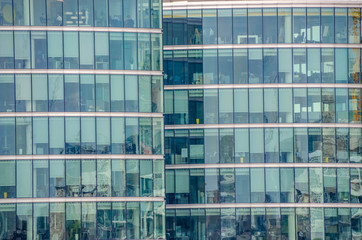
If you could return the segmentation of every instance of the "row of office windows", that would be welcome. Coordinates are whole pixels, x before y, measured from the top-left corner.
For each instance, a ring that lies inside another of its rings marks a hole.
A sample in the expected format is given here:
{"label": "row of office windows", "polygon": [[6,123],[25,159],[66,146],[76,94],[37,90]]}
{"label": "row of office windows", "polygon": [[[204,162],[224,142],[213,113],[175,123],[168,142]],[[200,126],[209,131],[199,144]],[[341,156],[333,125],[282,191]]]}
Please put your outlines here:
{"label": "row of office windows", "polygon": [[160,197],[164,196],[164,160],[118,160],[120,159],[108,160],[98,159],[96,160],[13,160],[0,161],[0,198],[22,198],[75,197],[149,197],[153,196]]}
{"label": "row of office windows", "polygon": [[138,70],[161,70],[162,49],[161,34],[139,33],[105,32],[42,31],[0,31],[0,39],[1,43],[0,50],[0,69],[87,69]]}
{"label": "row of office windows", "polygon": [[0,76],[0,112],[88,112],[154,112],[163,113],[162,76],[113,75],[89,75],[83,74],[79,75],[71,74],[4,74]]}
{"label": "row of office windows", "polygon": [[241,9],[236,8],[232,9],[206,9],[202,10],[198,9],[168,10],[163,11],[163,23],[165,31],[164,38],[165,45],[220,44],[251,44],[292,43],[360,43],[361,39],[361,29],[360,8],[258,8]]}
{"label": "row of office windows", "polygon": [[362,128],[265,128],[232,128],[224,129],[215,129],[166,130],[165,135],[165,160],[166,164],[189,164],[244,163],[321,163],[362,163]]}
{"label": "row of office windows", "polygon": [[238,49],[175,50],[164,50],[164,59],[165,85],[198,84],[248,84],[271,83],[341,83],[361,84],[361,49],[357,48],[290,48],[263,48]]}
{"label": "row of office windows", "polygon": [[361,208],[222,208],[208,209],[179,209],[175,210],[169,209],[166,212],[166,226],[167,238],[172,240],[191,239],[198,239],[202,240],[209,239],[243,239],[247,240],[254,239],[280,239],[284,240],[291,239],[305,240],[318,239],[334,240],[355,239],[360,239],[362,230],[362,219],[360,216]]}
{"label": "row of office windows", "polygon": [[166,196],[168,204],[240,203],[331,203],[362,203],[362,198],[360,193],[362,190],[361,168],[248,168],[227,168],[215,169],[209,168],[207,169],[193,169],[171,170],[166,170]]}
{"label": "row of office windows", "polygon": [[90,26],[101,27],[154,28],[161,28],[161,11],[162,5],[160,0],[125,0],[121,1],[115,0],[74,0],[70,1],[48,0],[19,0],[3,0],[0,5],[0,9],[3,13],[0,19],[0,25],[5,25],[26,26],[30,25],[35,26]]}
{"label": "row of office windows", "polygon": [[159,118],[111,117],[26,117],[8,118],[4,117],[0,119],[0,155],[21,155],[64,154],[163,154],[163,119]]}
{"label": "row of office windows", "polygon": [[343,88],[253,88],[249,89],[237,88],[223,89],[200,89],[178,90],[167,90],[164,92],[165,100],[165,124],[208,124],[253,123],[350,123],[361,123],[362,118],[361,114],[361,89]]}
{"label": "row of office windows", "polygon": [[1,239],[41,239],[45,240],[54,239],[156,239],[165,239],[165,228],[164,224],[165,212],[165,204],[161,202],[85,202],[81,203],[77,202],[68,202],[66,203],[32,203],[0,204],[1,221],[3,224],[0,233]]}

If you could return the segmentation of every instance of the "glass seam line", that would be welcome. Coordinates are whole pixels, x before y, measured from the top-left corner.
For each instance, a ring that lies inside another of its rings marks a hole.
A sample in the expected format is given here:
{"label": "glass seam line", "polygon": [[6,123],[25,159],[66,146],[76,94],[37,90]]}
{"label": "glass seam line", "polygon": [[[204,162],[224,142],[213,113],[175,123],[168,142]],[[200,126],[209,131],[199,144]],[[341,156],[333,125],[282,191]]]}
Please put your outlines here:
{"label": "glass seam line", "polygon": [[143,75],[162,76],[162,71],[155,71],[133,70],[98,70],[94,69],[90,70],[80,69],[1,69],[0,73],[3,74],[100,74],[121,75]]}
{"label": "glass seam line", "polygon": [[336,83],[267,83],[263,84],[207,84],[201,85],[203,84],[197,85],[192,84],[186,85],[164,85],[164,90],[174,90],[195,89],[234,89],[265,88],[337,88],[362,88],[362,84],[346,84],[340,83],[342,84]]}
{"label": "glass seam line", "polygon": [[361,204],[345,203],[221,203],[219,204],[166,204],[166,209],[186,209],[209,208],[284,208],[282,207],[288,208],[293,207],[306,208],[304,207],[311,208],[361,208]]}
{"label": "glass seam line", "polygon": [[212,9],[235,8],[271,8],[294,7],[306,7],[310,8],[315,7],[360,7],[362,3],[345,0],[337,1],[336,0],[330,1],[301,1],[296,0],[292,1],[284,1],[280,3],[273,1],[242,1],[244,2],[236,1],[209,1],[187,2],[163,2],[163,10],[172,10],[195,9]]}
{"label": "glass seam line", "polygon": [[177,125],[165,125],[165,130],[182,129],[207,129],[230,128],[289,128],[293,127],[300,128],[309,128],[307,127],[316,128],[322,128],[320,127],[327,128],[362,128],[362,124],[356,124],[350,123],[352,124],[334,123],[259,123],[261,124],[255,123],[250,123],[246,124],[189,124],[181,125],[183,124]]}
{"label": "glass seam line", "polygon": [[62,197],[57,197],[55,198],[26,198],[0,199],[0,204],[19,203],[57,203],[78,202],[132,202],[153,202],[160,201],[164,203],[165,199],[161,197],[66,197],[68,198]]}
{"label": "glass seam line", "polygon": [[161,155],[155,155],[157,154],[149,155],[140,155],[136,154],[132,155],[128,154],[65,154],[63,155],[1,155],[0,157],[0,161],[13,160],[58,160],[58,159],[62,160],[66,160],[71,159],[69,160],[80,159],[107,159],[105,160],[112,159],[147,159],[145,160],[154,159],[158,159],[163,160],[165,156]]}
{"label": "glass seam line", "polygon": [[62,27],[56,26],[0,26],[0,31],[63,31],[68,32],[66,31],[93,32],[120,32],[141,33],[157,33],[162,34],[162,29],[142,28],[128,28],[106,27],[82,27],[60,26]]}
{"label": "glass seam line", "polygon": [[362,48],[362,44],[354,44],[322,43],[277,43],[275,44],[214,44],[206,45],[208,44],[202,45],[164,45],[162,50],[190,50],[211,49],[246,49],[253,48],[251,49],[270,48]]}
{"label": "glass seam line", "polygon": [[240,164],[230,163],[228,164],[166,164],[165,167],[166,170],[179,169],[201,169],[218,168],[216,169],[223,168],[362,168],[362,163],[250,163],[246,163]]}
{"label": "glass seam line", "polygon": [[134,112],[0,112],[0,117],[143,117],[162,118],[164,117],[162,113],[156,113]]}

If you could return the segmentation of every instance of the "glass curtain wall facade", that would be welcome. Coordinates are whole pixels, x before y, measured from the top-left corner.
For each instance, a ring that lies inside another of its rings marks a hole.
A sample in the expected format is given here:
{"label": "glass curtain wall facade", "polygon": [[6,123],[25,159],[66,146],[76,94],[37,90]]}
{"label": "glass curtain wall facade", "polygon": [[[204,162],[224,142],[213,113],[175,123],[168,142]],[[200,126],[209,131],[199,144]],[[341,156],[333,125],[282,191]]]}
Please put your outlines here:
{"label": "glass curtain wall facade", "polygon": [[0,227],[0,239],[165,239],[164,132],[163,108],[162,45],[162,0],[0,0]]}
{"label": "glass curtain wall facade", "polygon": [[186,2],[168,1],[164,3],[163,15],[165,123],[166,204],[166,229],[167,239],[361,239],[362,227],[362,185],[361,50],[361,2],[322,2],[309,1],[299,2],[283,1],[283,7],[274,2],[190,1]]}

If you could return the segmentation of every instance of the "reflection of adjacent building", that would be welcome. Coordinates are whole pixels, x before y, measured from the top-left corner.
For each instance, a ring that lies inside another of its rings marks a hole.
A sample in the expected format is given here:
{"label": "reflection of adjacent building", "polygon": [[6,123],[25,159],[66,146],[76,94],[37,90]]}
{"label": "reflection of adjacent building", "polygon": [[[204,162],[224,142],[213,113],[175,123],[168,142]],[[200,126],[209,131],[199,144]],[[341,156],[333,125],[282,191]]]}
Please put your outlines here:
{"label": "reflection of adjacent building", "polygon": [[[356,44],[360,44],[360,6],[348,5],[332,8],[310,6],[307,1],[304,6],[283,6],[269,2],[252,5],[234,2],[166,1],[164,5],[165,126],[166,189],[168,233],[168,239],[301,239],[344,238],[359,239],[360,220],[356,217],[360,208],[352,209],[350,204],[361,203],[359,172],[361,130],[355,117],[361,92],[356,80],[360,71],[360,49]],[[202,34],[200,43],[195,37],[200,30]]]}

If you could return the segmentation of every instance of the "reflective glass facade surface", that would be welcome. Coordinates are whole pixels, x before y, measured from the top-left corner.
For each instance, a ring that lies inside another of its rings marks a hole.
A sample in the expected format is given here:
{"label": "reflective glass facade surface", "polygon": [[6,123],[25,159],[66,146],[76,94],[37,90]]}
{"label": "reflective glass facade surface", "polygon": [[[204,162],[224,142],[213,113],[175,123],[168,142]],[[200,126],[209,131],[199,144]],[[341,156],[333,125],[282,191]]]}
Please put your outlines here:
{"label": "reflective glass facade surface", "polygon": [[162,76],[138,75],[133,75],[73,74],[0,74],[0,112],[126,112],[163,113]]}
{"label": "reflective glass facade surface", "polygon": [[246,163],[354,163],[362,163],[362,157],[361,152],[362,132],[361,128],[339,128],[329,127],[321,128],[317,127],[303,128],[305,127],[293,128],[278,127],[270,128],[254,128],[246,126],[243,128],[219,128],[166,130],[165,137],[165,154],[166,164],[202,164],[237,163],[241,164]]}
{"label": "reflective glass facade surface", "polygon": [[14,0],[1,0],[1,7],[3,14],[0,24],[6,26],[12,25],[17,26],[62,26],[101,27],[147,28],[161,28],[161,11],[162,6],[160,0],[126,0],[122,1],[112,0],[82,0],[68,1],[46,0],[24,0],[20,1]]}
{"label": "reflective glass facade surface", "polygon": [[165,239],[165,187],[163,97],[162,24],[162,0],[0,0],[0,239],[68,240],[93,239]]}
{"label": "reflective glass facade surface", "polygon": [[360,177],[362,168],[339,168],[327,167],[323,168],[315,167],[297,167],[293,168],[263,167],[258,168],[237,166],[236,168],[208,168],[204,169],[200,168],[167,170],[166,190],[167,202],[170,204],[201,204],[230,203],[342,203],[362,203],[359,191],[361,184],[356,182],[360,181]]}
{"label": "reflective glass facade surface", "polygon": [[171,45],[232,44],[266,44],[289,43],[360,43],[361,25],[360,8],[318,8],[312,7],[304,8],[300,7],[288,8],[242,8],[196,9],[184,9],[164,10],[163,17],[163,22],[166,33],[164,36],[164,45]]}
{"label": "reflective glass facade surface", "polygon": [[0,190],[1,198],[38,198],[81,197],[162,197],[164,194],[164,176],[163,172],[164,166],[162,160],[112,159],[68,159],[64,160],[52,159],[44,160],[4,160],[0,162],[1,182]]}
{"label": "reflective glass facade surface", "polygon": [[166,230],[168,239],[328,239],[360,239],[362,230],[361,205],[362,116],[361,89],[361,4],[341,3],[319,2],[317,8],[314,1],[297,2],[287,1],[278,2],[256,1],[246,3],[233,1],[167,1],[164,5],[163,18],[164,62],[166,203]]}
{"label": "reflective glass facade surface", "polygon": [[165,124],[222,124],[263,123],[342,123],[361,124],[361,119],[359,116],[360,103],[357,99],[361,99],[361,88],[321,88],[309,87],[287,88],[231,88],[197,89],[165,90]]}
{"label": "reflective glass facade surface", "polygon": [[164,222],[164,202],[111,202],[104,201],[100,202],[86,202],[32,203],[0,204],[0,210],[2,223],[6,226],[0,235],[2,239],[137,239],[160,239],[164,238],[165,227]]}
{"label": "reflective glass facade surface", "polygon": [[336,48],[318,48],[309,43],[308,48],[280,48],[283,44],[280,44],[274,48],[257,48],[249,45],[251,48],[215,49],[169,50],[164,50],[165,85],[174,85],[241,84],[252,84],[295,83],[339,83],[360,84],[361,70],[361,48],[355,48]]}
{"label": "reflective glass facade surface", "polygon": [[125,70],[151,70],[160,71],[162,68],[161,60],[162,56],[161,51],[161,34],[152,33],[120,32],[63,31],[0,31],[0,40],[2,43],[0,50],[0,69],[96,69]]}
{"label": "reflective glass facade surface", "polygon": [[0,137],[2,146],[1,155],[36,155],[91,154],[142,154],[149,155],[156,154],[158,155],[163,154],[163,118],[129,117],[125,118],[119,117],[76,117],[71,117],[6,117],[0,118]]}
{"label": "reflective glass facade surface", "polygon": [[361,227],[360,208],[317,208],[313,207],[309,208],[277,207],[263,207],[247,208],[203,208],[168,210],[166,216],[168,239],[181,239],[187,237],[191,239],[296,239],[328,239],[360,239]]}

